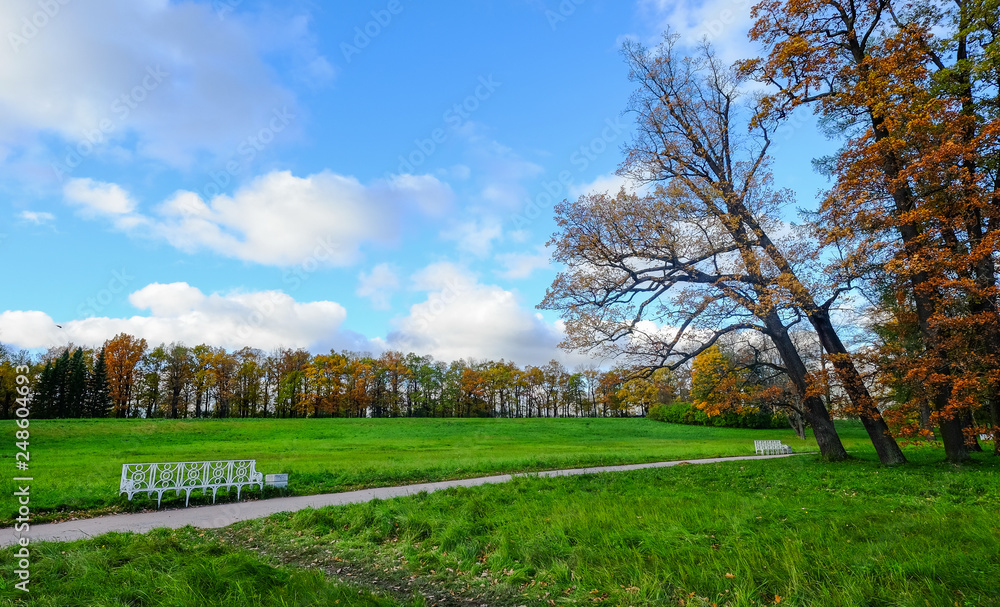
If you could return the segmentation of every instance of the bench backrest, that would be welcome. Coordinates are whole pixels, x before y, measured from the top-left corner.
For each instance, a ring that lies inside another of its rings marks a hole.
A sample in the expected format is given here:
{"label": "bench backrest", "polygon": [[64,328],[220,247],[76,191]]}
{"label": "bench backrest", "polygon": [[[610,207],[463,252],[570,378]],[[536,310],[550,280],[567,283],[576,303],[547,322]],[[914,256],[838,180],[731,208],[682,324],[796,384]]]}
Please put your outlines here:
{"label": "bench backrest", "polygon": [[255,468],[256,460],[227,460],[221,461],[147,463],[123,464],[121,482],[123,488],[127,486],[135,490],[219,486],[255,482],[260,475]]}

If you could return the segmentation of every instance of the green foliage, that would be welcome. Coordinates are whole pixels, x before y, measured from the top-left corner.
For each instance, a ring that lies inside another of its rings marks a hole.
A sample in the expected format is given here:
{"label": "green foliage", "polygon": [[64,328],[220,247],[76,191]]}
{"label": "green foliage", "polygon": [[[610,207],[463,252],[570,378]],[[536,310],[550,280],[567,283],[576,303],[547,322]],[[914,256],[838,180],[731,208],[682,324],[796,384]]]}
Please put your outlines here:
{"label": "green foliage", "polygon": [[84,405],[84,417],[97,418],[109,417],[112,408],[112,404],[108,382],[105,349],[101,348],[94,365],[93,373],[88,378],[86,395]]}
{"label": "green foliage", "polygon": [[780,414],[773,414],[759,410],[748,409],[743,412],[729,410],[717,415],[710,416],[703,410],[688,402],[677,402],[667,405],[656,405],[651,408],[647,416],[650,420],[679,424],[733,428],[766,429],[786,429],[790,427],[785,416]]}

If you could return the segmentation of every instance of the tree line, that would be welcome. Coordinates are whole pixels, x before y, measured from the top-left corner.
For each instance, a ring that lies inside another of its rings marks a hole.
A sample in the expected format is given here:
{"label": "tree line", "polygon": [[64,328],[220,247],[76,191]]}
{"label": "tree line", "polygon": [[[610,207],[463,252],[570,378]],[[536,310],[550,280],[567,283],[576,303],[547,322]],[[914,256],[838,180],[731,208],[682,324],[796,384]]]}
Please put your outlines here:
{"label": "tree line", "polygon": [[95,349],[71,346],[51,349],[34,360],[26,351],[17,352],[0,347],[0,417],[12,417],[15,397],[14,367],[26,363],[32,368],[32,417],[41,418],[112,417],[116,418],[377,417],[516,417],[621,416],[644,415],[651,404],[674,401],[686,384],[671,377],[629,381],[625,370],[602,371],[594,367],[571,370],[554,360],[545,365],[520,367],[511,362],[481,360],[437,361],[429,356],[388,351],[376,356],[367,353],[335,352],[314,355],[302,349],[279,349],[269,352],[247,347],[232,351],[203,344],[192,347],[178,343],[149,347],[145,340],[122,333]]}
{"label": "tree line", "polygon": [[[713,349],[679,372],[661,369],[644,377],[640,368],[615,367],[604,371],[593,365],[570,370],[554,359],[545,365],[520,367],[509,361],[474,360],[436,361],[433,357],[389,351],[376,356],[366,353],[332,351],[315,355],[300,349],[276,349],[268,353],[247,347],[232,351],[203,344],[193,347],[178,343],[150,348],[144,340],[122,332],[98,348],[56,347],[33,359],[27,351],[13,351],[0,344],[0,418],[12,417],[18,395],[15,367],[28,365],[32,379],[31,414],[33,418],[72,418],[423,417],[615,417],[644,416],[669,404],[699,410],[695,418],[671,421],[705,423],[737,427],[769,427],[789,425],[801,436],[806,425],[786,375],[771,372],[765,355],[753,345],[739,344]],[[719,404],[741,402],[730,411]]]}

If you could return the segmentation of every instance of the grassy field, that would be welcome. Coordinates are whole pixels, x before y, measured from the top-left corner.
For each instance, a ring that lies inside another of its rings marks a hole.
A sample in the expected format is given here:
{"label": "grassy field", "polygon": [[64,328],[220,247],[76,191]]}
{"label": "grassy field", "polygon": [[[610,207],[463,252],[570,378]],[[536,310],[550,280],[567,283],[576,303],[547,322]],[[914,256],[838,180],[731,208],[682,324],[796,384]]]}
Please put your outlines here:
{"label": "grassy field", "polygon": [[[290,473],[288,492],[298,495],[485,475],[500,472],[530,471],[589,465],[633,463],[673,459],[753,454],[753,439],[781,439],[798,451],[816,450],[814,440],[799,440],[790,430],[745,430],[674,425],[637,419],[300,419],[292,420],[254,419],[246,420],[81,420],[32,422],[30,442],[33,511],[40,522],[63,516],[134,510],[152,503],[143,494],[132,504],[117,495],[122,463],[192,461],[223,459],[257,459],[257,469],[265,473]],[[859,426],[845,424],[842,437],[848,449],[866,449],[867,439]],[[10,526],[16,504],[9,503],[0,514],[0,524]],[[10,495],[15,489],[8,477],[0,482],[0,490]],[[183,498],[163,496],[165,505],[183,505]],[[211,501],[195,493],[191,503]],[[4,451],[3,457],[13,459],[13,449]]]}
{"label": "grassy field", "polygon": [[[518,606],[588,604],[635,606],[738,607],[764,605],[871,607],[948,606],[987,607],[1000,605],[1000,460],[978,453],[975,463],[959,468],[942,463],[940,450],[908,448],[909,466],[884,469],[870,454],[846,463],[827,464],[810,455],[778,460],[735,462],[550,479],[526,476],[508,483],[279,515],[218,530],[161,530],[145,536],[115,534],[69,544],[46,544],[35,548],[30,605],[172,606],[229,604],[268,607],[299,605],[461,605]],[[11,550],[0,551],[3,580],[13,580]],[[18,594],[7,586],[0,592],[0,605],[13,605]]]}

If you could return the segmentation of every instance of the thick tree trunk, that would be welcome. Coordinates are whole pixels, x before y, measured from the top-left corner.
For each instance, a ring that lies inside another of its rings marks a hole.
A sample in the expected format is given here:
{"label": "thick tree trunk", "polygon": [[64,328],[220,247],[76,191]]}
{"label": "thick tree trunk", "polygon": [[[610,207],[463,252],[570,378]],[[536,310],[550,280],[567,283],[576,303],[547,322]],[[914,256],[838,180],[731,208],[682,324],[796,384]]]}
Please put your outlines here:
{"label": "thick tree trunk", "polygon": [[768,333],[776,347],[794,387],[804,406],[804,414],[813,431],[822,458],[827,461],[841,461],[849,457],[841,441],[823,400],[816,396],[810,396],[806,379],[806,369],[796,348],[788,334],[787,329],[781,322],[777,313],[773,311],[764,318]]}
{"label": "thick tree trunk", "polygon": [[740,206],[737,211],[745,223],[750,226],[768,256],[790,282],[799,307],[806,315],[817,333],[823,348],[829,354],[836,373],[858,413],[882,464],[891,466],[905,463],[906,459],[888,428],[855,366],[849,352],[843,344],[830,320],[828,311],[816,304],[811,293],[798,279],[790,263],[745,207]]}
{"label": "thick tree trunk", "polygon": [[920,423],[921,429],[928,430],[932,430],[930,421],[931,411],[929,403],[925,401],[920,403],[919,407]]}
{"label": "thick tree trunk", "polygon": [[890,466],[903,464],[907,461],[875,404],[867,388],[852,361],[849,353],[837,334],[826,311],[818,308],[809,313],[808,317],[819,337],[821,344],[830,356],[833,365],[841,382],[851,401],[858,410],[858,414],[875,448],[881,464]]}
{"label": "thick tree trunk", "polygon": [[963,430],[967,426],[962,419],[956,417],[948,419],[942,419],[940,423],[940,428],[947,461],[954,464],[959,464],[967,462],[971,460],[971,452],[969,446],[966,442],[966,437]]}

